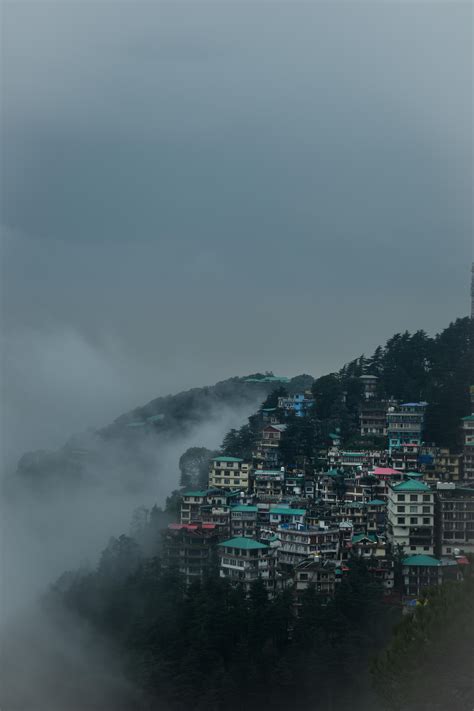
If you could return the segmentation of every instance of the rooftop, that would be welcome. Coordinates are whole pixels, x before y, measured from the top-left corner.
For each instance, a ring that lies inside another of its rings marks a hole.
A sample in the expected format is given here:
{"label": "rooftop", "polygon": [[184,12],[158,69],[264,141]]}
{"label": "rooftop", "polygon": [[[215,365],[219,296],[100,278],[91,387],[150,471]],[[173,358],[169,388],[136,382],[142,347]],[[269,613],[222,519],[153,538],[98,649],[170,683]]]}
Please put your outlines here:
{"label": "rooftop", "polygon": [[236,505],[231,507],[231,512],[256,512],[258,511],[258,507],[253,505]]}
{"label": "rooftop", "polygon": [[368,502],[367,501],[367,505],[372,506],[378,506],[385,505],[386,503],[386,502],[380,499],[374,499]]}
{"label": "rooftop", "polygon": [[218,544],[218,546],[223,547],[236,548],[244,550],[268,549],[269,545],[262,543],[250,538],[240,537],[236,537],[231,539],[224,541]]}
{"label": "rooftop", "polygon": [[233,457],[227,456],[220,456],[213,458],[212,462],[213,461],[226,462],[243,462],[244,460],[240,458]]}
{"label": "rooftop", "polygon": [[432,556],[425,555],[419,554],[421,555],[416,555],[410,556],[406,558],[402,561],[403,566],[436,567],[441,565],[441,561],[436,558]]}
{"label": "rooftop", "polygon": [[288,507],[276,507],[270,509],[270,514],[287,515],[296,515],[300,516],[306,514],[306,509],[300,509]]}
{"label": "rooftop", "polygon": [[376,535],[377,534],[371,533],[368,534],[364,533],[360,533],[355,535],[352,537],[352,543],[358,543],[364,540],[368,540],[373,543],[377,543],[378,539]]}
{"label": "rooftop", "polygon": [[411,491],[416,492],[420,491],[427,492],[432,492],[431,488],[426,484],[416,480],[412,479],[410,480],[401,482],[396,484],[392,487],[394,491],[398,492]]}

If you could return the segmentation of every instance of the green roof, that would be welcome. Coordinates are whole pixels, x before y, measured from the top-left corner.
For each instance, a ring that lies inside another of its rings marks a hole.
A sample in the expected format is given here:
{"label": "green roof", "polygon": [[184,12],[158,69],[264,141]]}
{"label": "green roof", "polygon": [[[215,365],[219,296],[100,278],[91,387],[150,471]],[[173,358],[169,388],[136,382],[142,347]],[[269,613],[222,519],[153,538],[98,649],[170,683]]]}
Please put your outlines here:
{"label": "green roof", "polygon": [[190,490],[182,493],[181,495],[184,496],[191,497],[189,496],[198,497],[202,497],[207,496],[208,492],[208,490]]}
{"label": "green roof", "polygon": [[290,515],[306,515],[306,509],[299,509],[287,507],[277,507],[269,510],[269,514]]}
{"label": "green roof", "polygon": [[225,541],[218,544],[218,546],[223,547],[228,547],[237,548],[245,550],[263,549],[267,549],[268,545],[259,542],[255,540],[250,538],[240,537],[236,537]]}
{"label": "green roof", "polygon": [[423,473],[419,472],[407,472],[406,475],[407,477],[414,478],[423,477]]}
{"label": "green roof", "polygon": [[243,459],[234,457],[224,456],[221,456],[213,458],[213,461],[226,462],[243,462]]}
{"label": "green roof", "polygon": [[386,503],[385,501],[378,499],[374,499],[368,502],[367,501],[367,505],[374,506],[385,505]]}
{"label": "green roof", "polygon": [[236,505],[231,507],[231,511],[242,512],[255,512],[259,511],[257,506],[249,505]]}
{"label": "green roof", "polygon": [[378,541],[376,534],[370,533],[368,534],[364,533],[360,533],[355,535],[352,537],[352,543],[357,543],[365,539],[367,539],[375,543]]}
{"label": "green roof", "polygon": [[158,422],[163,420],[165,416],[164,414],[156,414],[147,418],[147,421],[152,422]]}
{"label": "green roof", "polygon": [[419,566],[428,567],[426,566],[435,567],[441,565],[441,561],[440,561],[432,556],[424,555],[414,555],[406,558],[402,561],[403,566]]}
{"label": "green roof", "polygon": [[272,412],[277,410],[278,409],[274,407],[272,408],[261,408],[261,411],[264,412]]}
{"label": "green roof", "polygon": [[393,490],[397,492],[402,491],[420,491],[431,492],[431,488],[426,484],[412,479],[413,480],[404,481],[393,486]]}
{"label": "green roof", "polygon": [[462,421],[474,421],[474,414],[473,414],[466,416],[462,418],[461,417]]}

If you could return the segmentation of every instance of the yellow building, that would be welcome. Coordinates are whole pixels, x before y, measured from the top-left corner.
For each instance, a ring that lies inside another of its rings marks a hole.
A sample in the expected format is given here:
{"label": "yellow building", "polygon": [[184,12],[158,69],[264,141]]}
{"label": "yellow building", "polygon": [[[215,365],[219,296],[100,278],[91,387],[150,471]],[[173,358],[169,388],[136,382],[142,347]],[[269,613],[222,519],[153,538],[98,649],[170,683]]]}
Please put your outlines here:
{"label": "yellow building", "polygon": [[236,489],[241,489],[246,490],[249,486],[249,473],[250,465],[242,459],[234,457],[221,456],[212,460],[210,468],[209,479],[209,488]]}

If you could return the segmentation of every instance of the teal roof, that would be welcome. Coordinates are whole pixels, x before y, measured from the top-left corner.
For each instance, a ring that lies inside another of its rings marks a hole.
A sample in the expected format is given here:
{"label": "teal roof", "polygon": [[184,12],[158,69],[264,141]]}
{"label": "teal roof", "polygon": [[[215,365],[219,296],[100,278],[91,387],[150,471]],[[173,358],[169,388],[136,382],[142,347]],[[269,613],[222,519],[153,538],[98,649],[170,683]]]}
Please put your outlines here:
{"label": "teal roof", "polygon": [[272,408],[261,408],[261,411],[264,412],[272,412],[277,410],[278,409],[274,407]]}
{"label": "teal roof", "polygon": [[366,505],[375,506],[385,505],[386,503],[385,501],[378,499],[374,499],[366,503],[368,504]]}
{"label": "teal roof", "polygon": [[269,514],[290,515],[306,515],[306,509],[299,509],[287,507],[276,507],[269,510]]}
{"label": "teal roof", "polygon": [[202,497],[207,496],[208,492],[208,490],[190,490],[182,493],[181,495],[184,496],[191,497],[189,496],[198,497]]}
{"label": "teal roof", "polygon": [[164,414],[156,414],[147,418],[147,421],[152,422],[158,422],[163,420],[165,416]]}
{"label": "teal roof", "polygon": [[364,503],[356,501],[347,501],[349,502],[344,502],[344,506],[347,507],[363,508],[365,505]]}
{"label": "teal roof", "polygon": [[243,459],[234,457],[224,456],[214,457],[213,461],[226,462],[243,462]]}
{"label": "teal roof", "polygon": [[231,507],[231,511],[240,512],[255,512],[259,511],[257,506],[249,505],[236,505]]}
{"label": "teal roof", "polygon": [[370,533],[368,534],[364,533],[360,533],[355,535],[352,537],[352,543],[357,543],[365,539],[367,539],[374,543],[378,541],[376,534]]}
{"label": "teal roof", "polygon": [[245,550],[263,549],[267,549],[268,545],[259,542],[255,540],[250,538],[240,537],[236,537],[225,541],[218,544],[218,546],[223,547],[228,547],[237,548]]}
{"label": "teal roof", "polygon": [[419,481],[413,480],[404,481],[393,486],[393,490],[397,492],[402,491],[415,491],[413,492],[420,491],[431,492],[431,488],[426,484]]}
{"label": "teal roof", "polygon": [[474,414],[473,414],[466,416],[462,418],[461,417],[462,421],[474,421]]}
{"label": "teal roof", "polygon": [[412,478],[416,478],[423,477],[423,473],[417,472],[408,472],[407,471],[406,476]]}
{"label": "teal roof", "polygon": [[428,567],[426,566],[435,567],[441,565],[441,561],[432,556],[424,555],[420,555],[416,555],[410,556],[406,558],[402,561],[403,566],[417,566]]}

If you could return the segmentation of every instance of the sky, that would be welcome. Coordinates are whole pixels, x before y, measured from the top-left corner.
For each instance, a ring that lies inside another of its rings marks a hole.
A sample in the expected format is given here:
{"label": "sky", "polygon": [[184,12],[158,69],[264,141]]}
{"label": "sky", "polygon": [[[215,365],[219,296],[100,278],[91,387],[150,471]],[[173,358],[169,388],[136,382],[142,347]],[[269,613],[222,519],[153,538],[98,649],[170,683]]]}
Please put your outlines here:
{"label": "sky", "polygon": [[73,432],[107,423],[119,414],[156,396],[258,370],[319,375],[336,369],[349,359],[371,351],[395,332],[423,328],[432,335],[469,310],[469,281],[472,246],[472,3],[442,1],[258,2],[23,2],[2,3],[2,253],[2,424],[4,457],[11,462],[25,450],[58,446]]}

